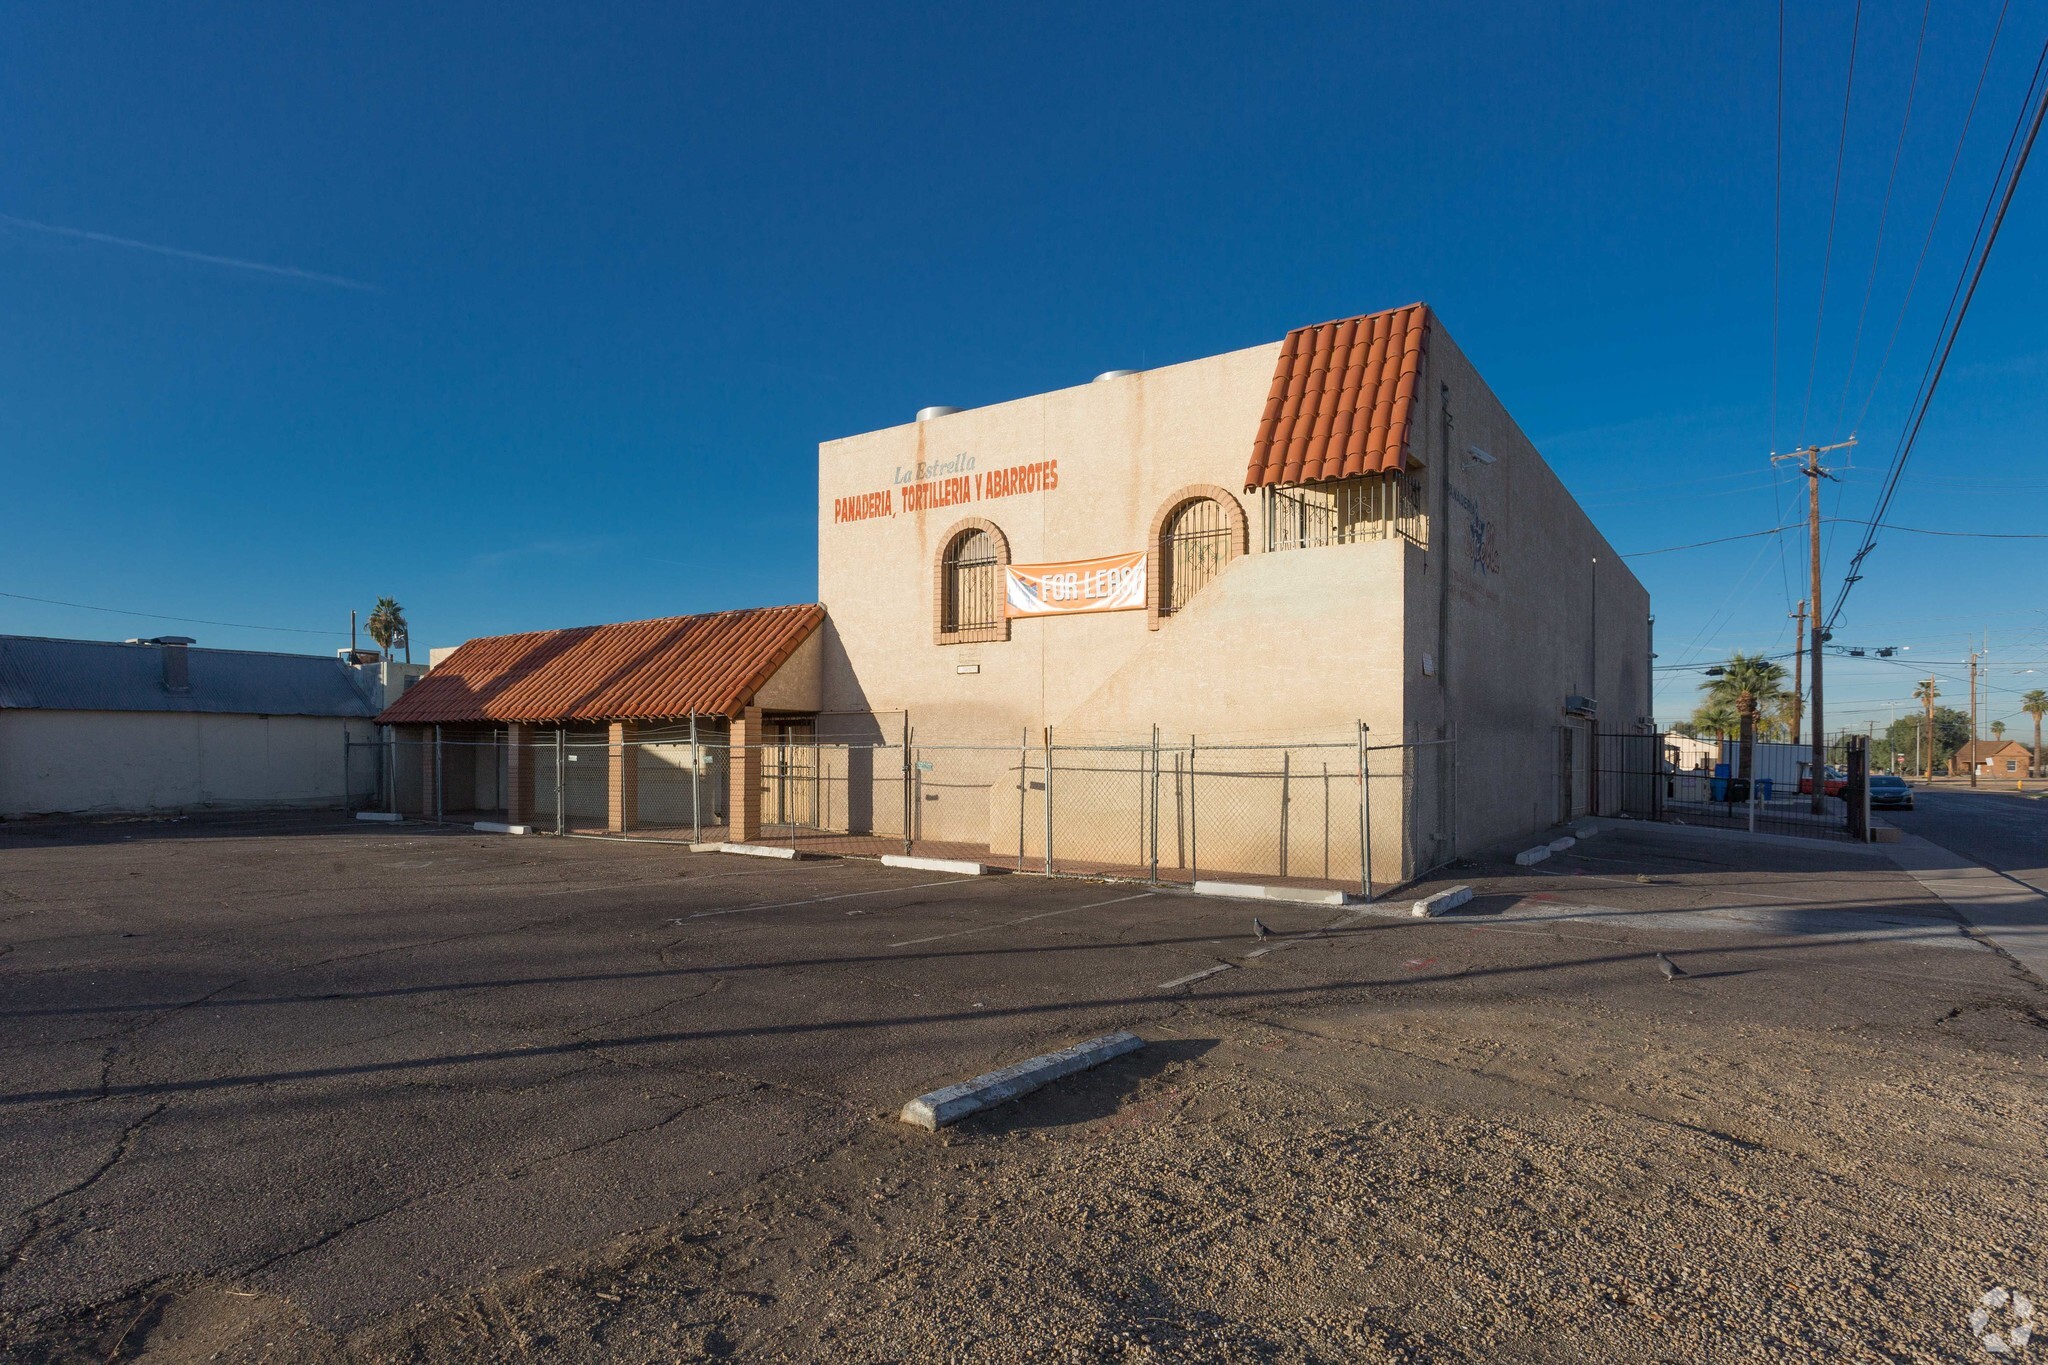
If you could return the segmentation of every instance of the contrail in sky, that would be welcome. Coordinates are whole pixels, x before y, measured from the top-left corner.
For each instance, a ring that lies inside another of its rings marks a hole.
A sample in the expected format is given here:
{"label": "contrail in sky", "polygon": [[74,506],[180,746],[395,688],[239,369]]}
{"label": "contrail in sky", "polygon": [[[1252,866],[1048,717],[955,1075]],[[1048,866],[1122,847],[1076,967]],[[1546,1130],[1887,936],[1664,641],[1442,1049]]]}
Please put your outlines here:
{"label": "contrail in sky", "polygon": [[34,221],[0,213],[0,226],[14,227],[73,239],[134,249],[194,262],[367,292],[381,292],[377,286],[338,276],[260,262],[209,254],[92,231]]}

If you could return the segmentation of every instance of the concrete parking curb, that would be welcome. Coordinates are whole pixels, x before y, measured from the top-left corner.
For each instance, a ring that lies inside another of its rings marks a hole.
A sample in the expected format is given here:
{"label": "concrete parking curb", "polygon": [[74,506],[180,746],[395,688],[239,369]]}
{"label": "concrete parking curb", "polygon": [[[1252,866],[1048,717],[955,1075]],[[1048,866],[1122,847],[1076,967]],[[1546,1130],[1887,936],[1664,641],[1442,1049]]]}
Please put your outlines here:
{"label": "concrete parking curb", "polygon": [[473,828],[479,832],[515,835],[527,835],[535,832],[531,825],[486,821],[480,821],[473,824]]}
{"label": "concrete parking curb", "polygon": [[1551,847],[1546,844],[1529,849],[1515,855],[1514,861],[1517,866],[1530,866],[1548,859],[1551,855]]}
{"label": "concrete parking curb", "polygon": [[1237,899],[1275,901],[1314,905],[1347,906],[1353,901],[1349,893],[1339,890],[1260,884],[1246,884],[1198,880],[1193,885],[1193,891],[1200,895]]}
{"label": "concrete parking curb", "polygon": [[355,819],[359,821],[386,823],[399,823],[403,822],[404,817],[398,813],[388,812],[376,812],[364,811],[355,813]]}
{"label": "concrete parking curb", "polygon": [[712,852],[787,860],[798,860],[808,856],[791,847],[773,846],[726,842],[689,845],[692,852]]}
{"label": "concrete parking curb", "polygon": [[1462,885],[1434,893],[1428,897],[1416,900],[1410,913],[1416,917],[1435,917],[1469,903],[1473,895],[1471,886]]}
{"label": "concrete parking curb", "polygon": [[1145,1040],[1127,1031],[1119,1031],[986,1073],[969,1081],[929,1092],[906,1103],[899,1114],[900,1121],[934,1131],[984,1109],[1018,1097],[1060,1078],[1144,1048]]}
{"label": "concrete parking curb", "polygon": [[888,867],[964,875],[990,875],[1006,870],[978,862],[908,855],[889,854],[881,856],[880,863]]}

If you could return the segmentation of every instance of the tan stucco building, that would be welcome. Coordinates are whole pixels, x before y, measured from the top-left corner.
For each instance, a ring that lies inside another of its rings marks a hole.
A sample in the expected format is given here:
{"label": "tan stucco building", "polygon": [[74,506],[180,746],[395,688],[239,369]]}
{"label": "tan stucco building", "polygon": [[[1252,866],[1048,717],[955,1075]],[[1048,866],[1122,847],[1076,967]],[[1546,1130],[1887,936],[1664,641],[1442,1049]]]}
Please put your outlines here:
{"label": "tan stucco building", "polygon": [[1138,737],[1153,728],[1213,740],[1343,735],[1363,721],[1374,743],[1454,741],[1409,754],[1413,862],[1422,865],[1592,809],[1594,731],[1640,731],[1650,711],[1649,597],[1424,304],[1298,330],[1277,342],[966,411],[927,410],[918,421],[822,444],[819,467],[819,596],[826,609],[822,706],[833,712],[908,712],[919,734],[1016,742],[1021,736]]}
{"label": "tan stucco building", "polygon": [[827,442],[820,448],[818,603],[469,641],[379,719],[419,747],[417,809],[500,809],[511,824],[776,843],[979,857],[1009,865],[1199,880],[1204,873],[1386,885],[1462,852],[1613,803],[1596,788],[1596,734],[1645,733],[1650,677],[1649,598],[1423,304],[1309,327],[1262,346],[966,411],[930,408],[906,425]]}

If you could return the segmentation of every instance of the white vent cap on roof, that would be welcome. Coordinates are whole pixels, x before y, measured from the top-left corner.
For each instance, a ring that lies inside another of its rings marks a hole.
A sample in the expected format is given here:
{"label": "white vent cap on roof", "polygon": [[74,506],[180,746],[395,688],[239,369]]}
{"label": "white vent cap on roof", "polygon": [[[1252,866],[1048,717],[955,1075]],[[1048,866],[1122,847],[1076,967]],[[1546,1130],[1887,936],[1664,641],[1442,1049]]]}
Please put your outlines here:
{"label": "white vent cap on roof", "polygon": [[919,409],[916,415],[916,421],[923,422],[937,418],[962,412],[962,408],[951,406],[937,405]]}
{"label": "white vent cap on roof", "polygon": [[1101,383],[1142,373],[1141,371],[1130,369],[1113,369],[1097,375],[1092,382]]}

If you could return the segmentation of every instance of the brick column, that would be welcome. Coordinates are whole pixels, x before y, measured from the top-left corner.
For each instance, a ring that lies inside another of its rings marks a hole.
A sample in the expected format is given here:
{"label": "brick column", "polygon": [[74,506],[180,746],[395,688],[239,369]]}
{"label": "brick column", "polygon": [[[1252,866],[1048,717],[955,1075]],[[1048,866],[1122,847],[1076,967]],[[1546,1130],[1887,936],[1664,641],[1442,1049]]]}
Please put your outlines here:
{"label": "brick column", "polygon": [[750,842],[759,838],[761,831],[761,794],[762,770],[761,746],[764,730],[760,707],[747,707],[742,715],[733,719],[730,728],[728,826],[730,841]]}
{"label": "brick column", "polygon": [[533,726],[514,723],[507,726],[507,786],[505,801],[508,824],[530,824],[534,811],[534,779],[532,745]]}
{"label": "brick column", "polygon": [[430,726],[416,727],[421,756],[421,777],[420,814],[427,819],[433,817],[436,812],[437,751],[434,741],[434,728]]}
{"label": "brick column", "polygon": [[631,722],[614,722],[609,725],[608,746],[608,830],[613,833],[625,833],[638,824],[638,750],[632,746],[636,728]]}

